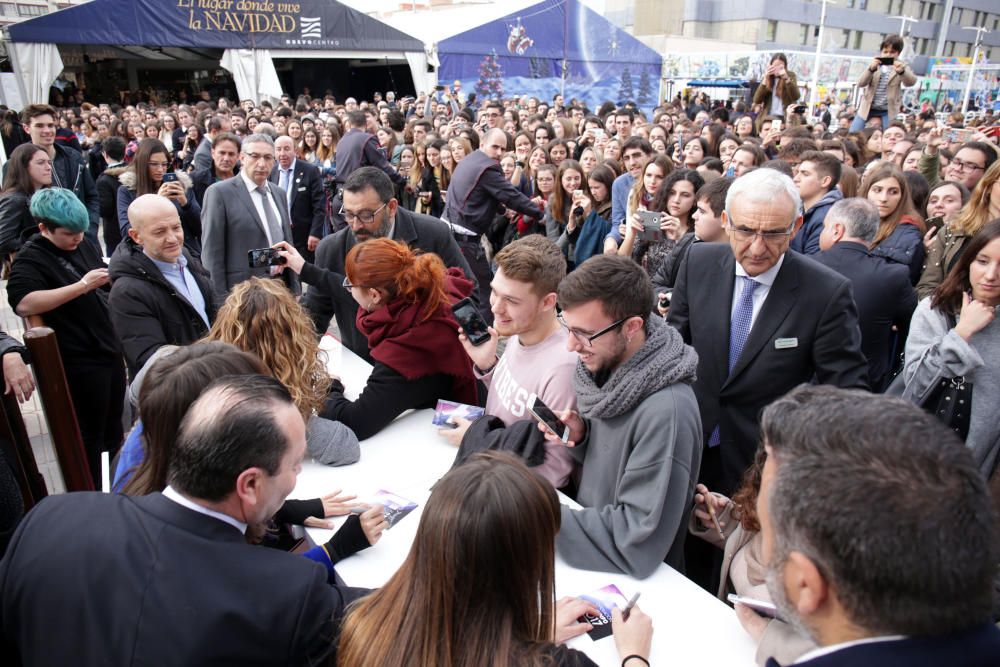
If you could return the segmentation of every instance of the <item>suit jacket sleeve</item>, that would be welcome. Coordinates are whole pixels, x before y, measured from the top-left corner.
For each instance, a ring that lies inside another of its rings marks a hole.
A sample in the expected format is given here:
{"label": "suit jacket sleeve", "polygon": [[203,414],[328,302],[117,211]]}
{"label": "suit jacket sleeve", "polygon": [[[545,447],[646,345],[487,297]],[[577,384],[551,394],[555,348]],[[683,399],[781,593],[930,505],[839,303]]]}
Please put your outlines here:
{"label": "suit jacket sleeve", "polygon": [[818,382],[844,388],[868,389],[867,361],[861,350],[861,336],[858,321],[858,311],[854,300],[850,282],[845,279],[833,294],[819,320],[813,348],[813,363]]}
{"label": "suit jacket sleeve", "polygon": [[295,632],[291,639],[287,664],[294,665],[316,665],[327,664],[334,649],[346,608],[349,604],[370,591],[342,586],[329,586],[326,573],[321,566],[315,565],[312,569],[312,577],[303,583],[292,599],[302,601],[296,613]]}
{"label": "suit jacket sleeve", "polygon": [[499,168],[490,167],[483,172],[479,185],[487,189],[496,200],[521,213],[539,220],[543,219],[545,212],[536,207],[534,203],[514,186],[510,181],[505,178]]}
{"label": "suit jacket sleeve", "polygon": [[368,164],[381,170],[388,175],[394,184],[404,187],[407,183],[407,179],[392,167],[379,147],[376,140],[373,136],[364,145],[364,152],[365,160]]}
{"label": "suit jacket sleeve", "polygon": [[[284,191],[275,184],[270,184],[271,194],[277,203],[280,214],[283,238],[291,245],[293,242],[290,215],[287,207],[283,205],[284,201]],[[289,270],[285,270],[284,275],[288,286],[291,292],[296,295],[301,295],[301,281],[300,276]]]}
{"label": "suit jacket sleeve", "polygon": [[205,269],[209,272],[214,295],[217,302],[222,303],[227,295],[225,258],[226,244],[226,211],[224,198],[219,190],[220,183],[209,187],[206,191],[204,204],[202,208],[202,263]]}
{"label": "suit jacket sleeve", "polygon": [[187,199],[187,205],[179,208],[180,216],[185,237],[185,240],[200,239],[202,235],[201,208],[194,191],[192,188],[186,190],[185,195]]}
{"label": "suit jacket sleeve", "polygon": [[337,282],[343,280],[343,276],[326,268],[333,265],[331,257],[335,251],[334,246],[338,241],[338,237],[332,236],[321,241],[316,251],[316,260],[315,265],[305,264],[300,277],[311,286],[302,299],[302,303],[310,315],[319,336],[325,335],[335,311],[334,306],[335,289],[343,289]]}
{"label": "suit jacket sleeve", "polygon": [[692,253],[688,252],[682,260],[672,294],[667,319],[668,324],[677,329],[687,344],[691,344],[691,335],[689,323],[689,306],[686,291],[687,293],[689,261]]}
{"label": "suit jacket sleeve", "polygon": [[326,217],[326,199],[321,176],[317,168],[316,170],[310,170],[310,174],[307,187],[311,202],[311,209],[313,215],[309,231],[309,235],[320,239],[323,235],[323,229]]}

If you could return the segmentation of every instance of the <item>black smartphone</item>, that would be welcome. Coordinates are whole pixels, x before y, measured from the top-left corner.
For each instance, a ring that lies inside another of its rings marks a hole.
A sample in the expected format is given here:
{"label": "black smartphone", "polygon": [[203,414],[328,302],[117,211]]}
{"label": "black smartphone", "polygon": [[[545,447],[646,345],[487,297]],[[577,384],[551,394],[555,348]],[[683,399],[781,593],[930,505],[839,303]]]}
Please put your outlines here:
{"label": "black smartphone", "polygon": [[888,66],[892,66],[895,61],[895,57],[878,57],[877,60],[883,65]]}
{"label": "black smartphone", "polygon": [[286,263],[286,259],[278,255],[276,249],[272,248],[261,248],[248,251],[248,263],[250,268],[259,268],[268,266],[281,265]]}
{"label": "black smartphone", "polygon": [[943,224],[944,224],[944,220],[943,216],[937,216],[926,219],[926,225],[928,229],[933,228],[939,231]]}
{"label": "black smartphone", "polygon": [[793,108],[793,113],[798,114],[803,114],[807,111],[807,107],[804,105],[799,105]]}
{"label": "black smartphone", "polygon": [[536,396],[535,396],[532,403],[529,407],[529,411],[553,433],[559,437],[563,443],[567,442],[569,438],[569,427],[557,417],[555,413]]}
{"label": "black smartphone", "polygon": [[439,85],[435,86],[435,91],[443,91],[447,88],[443,85]]}
{"label": "black smartphone", "polygon": [[457,321],[472,345],[477,346],[483,344],[491,338],[488,329],[488,325],[480,313],[475,303],[467,297],[452,305],[452,310]]}
{"label": "black smartphone", "polygon": [[177,174],[173,172],[165,173],[162,179],[162,183],[178,182],[179,179]]}

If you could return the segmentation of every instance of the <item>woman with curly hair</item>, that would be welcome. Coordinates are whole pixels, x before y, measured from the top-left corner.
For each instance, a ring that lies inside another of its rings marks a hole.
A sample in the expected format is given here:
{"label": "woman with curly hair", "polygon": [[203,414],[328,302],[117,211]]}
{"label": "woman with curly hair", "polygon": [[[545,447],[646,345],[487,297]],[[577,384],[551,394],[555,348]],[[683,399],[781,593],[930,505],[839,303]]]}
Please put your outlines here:
{"label": "woman with curly hair", "polygon": [[307,446],[309,454],[319,462],[332,465],[355,463],[359,457],[358,440],[354,433],[343,424],[317,416],[335,382],[326,371],[325,356],[321,354],[311,319],[281,282],[269,279],[254,277],[235,286],[220,309],[206,340],[227,342],[260,358],[273,376],[287,388],[307,425]]}

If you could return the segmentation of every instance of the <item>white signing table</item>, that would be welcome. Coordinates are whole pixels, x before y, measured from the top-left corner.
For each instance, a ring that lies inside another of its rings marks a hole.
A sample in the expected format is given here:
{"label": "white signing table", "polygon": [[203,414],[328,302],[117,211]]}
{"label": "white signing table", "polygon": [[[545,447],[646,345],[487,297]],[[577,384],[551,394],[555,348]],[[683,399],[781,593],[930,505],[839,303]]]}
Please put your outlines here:
{"label": "white signing table", "polygon": [[[376,435],[361,443],[361,461],[344,467],[330,467],[311,462],[305,463],[291,498],[316,498],[338,488],[364,502],[382,488],[418,503],[418,507],[382,536],[378,544],[337,564],[338,574],[351,586],[377,588],[386,582],[406,558],[432,485],[450,469],[457,450],[440,437],[432,422],[433,410],[408,411]],[[755,644],[740,626],[733,610],[664,563],[651,577],[640,580],[621,574],[583,570],[570,566],[556,553],[556,597],[584,595],[614,583],[627,598],[640,591],[639,607],[653,618],[654,634],[650,659],[652,667],[725,667],[754,666]],[[329,356],[328,369],[343,380],[348,397],[357,398],[372,368],[327,334],[321,346]],[[584,652],[599,665],[611,667],[620,664],[612,637],[595,642],[585,635],[572,640],[568,645]],[[334,531],[309,528],[309,535],[317,544],[327,541]],[[561,495],[563,503],[574,505],[573,501]]]}

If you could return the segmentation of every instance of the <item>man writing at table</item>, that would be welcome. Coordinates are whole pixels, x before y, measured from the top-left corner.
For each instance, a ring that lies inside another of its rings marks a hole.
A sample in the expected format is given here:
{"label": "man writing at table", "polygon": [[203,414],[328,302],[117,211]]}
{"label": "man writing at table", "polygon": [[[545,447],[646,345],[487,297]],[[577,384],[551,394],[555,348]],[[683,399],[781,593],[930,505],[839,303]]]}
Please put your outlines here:
{"label": "man writing at table", "polygon": [[314,665],[326,662],[333,648],[333,639],[346,605],[367,591],[327,585],[327,573],[315,562],[278,550],[248,544],[244,532],[270,520],[294,487],[306,450],[305,425],[287,390],[273,378],[246,375],[223,378],[210,385],[190,408],[181,424],[164,492],[137,497],[89,492],[50,496],[33,508],[20,525],[0,566],[0,652],[15,664],[92,666],[142,664],[169,666],[260,664]]}
{"label": "man writing at table", "polygon": [[[880,667],[887,664],[914,667],[990,667],[1000,664],[1000,631],[992,622],[993,582],[998,557],[994,514],[988,489],[969,450],[933,416],[903,400],[828,387],[803,385],[766,408],[761,421],[766,456],[757,500],[768,589],[781,617],[808,635],[821,647],[802,656],[793,664],[805,667]],[[768,622],[740,604],[736,612],[751,635],[759,635]],[[767,667],[779,667],[772,658]]]}
{"label": "man writing at table", "polygon": [[585,569],[618,572],[641,578],[651,575],[664,560],[674,567],[683,568],[683,545],[701,454],[701,437],[697,403],[691,385],[695,378],[697,355],[663,319],[650,316],[653,304],[651,283],[646,272],[628,258],[610,254],[592,257],[565,278],[559,286],[560,321],[568,331],[568,348],[579,356],[574,381],[579,412],[565,410],[558,414],[570,428],[569,445],[574,458],[583,465],[577,500],[584,508],[576,511],[564,506],[556,549],[570,565]]}

